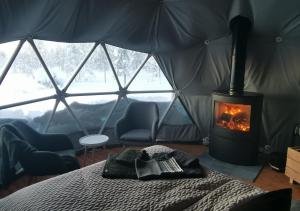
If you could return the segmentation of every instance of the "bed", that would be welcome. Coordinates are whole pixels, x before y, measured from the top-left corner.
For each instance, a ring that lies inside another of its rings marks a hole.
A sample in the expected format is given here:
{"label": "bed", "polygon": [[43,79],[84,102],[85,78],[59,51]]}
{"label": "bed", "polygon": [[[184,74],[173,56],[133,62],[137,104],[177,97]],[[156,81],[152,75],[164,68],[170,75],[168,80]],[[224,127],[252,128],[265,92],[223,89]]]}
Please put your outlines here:
{"label": "bed", "polygon": [[[207,170],[207,174],[205,178],[194,178],[172,179],[142,181],[130,179],[106,179],[101,176],[105,161],[103,161],[44,181],[43,181],[22,189],[0,200],[0,210],[95,210],[188,210],[229,210],[238,206],[246,201],[265,193],[260,189],[215,171]],[[173,150],[167,147],[157,145],[145,148],[149,155],[158,152],[167,152]]]}

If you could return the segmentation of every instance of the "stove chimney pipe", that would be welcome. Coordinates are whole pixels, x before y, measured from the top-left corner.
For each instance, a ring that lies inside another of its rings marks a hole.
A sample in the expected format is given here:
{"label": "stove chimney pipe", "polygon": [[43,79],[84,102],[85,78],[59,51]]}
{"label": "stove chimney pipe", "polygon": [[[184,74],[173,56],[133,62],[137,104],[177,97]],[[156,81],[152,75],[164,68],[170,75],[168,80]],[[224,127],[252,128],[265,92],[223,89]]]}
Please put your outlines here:
{"label": "stove chimney pipe", "polygon": [[243,94],[244,88],[245,61],[246,60],[247,46],[248,35],[251,29],[252,25],[251,21],[248,18],[240,16],[237,16],[230,21],[230,28],[232,32],[232,44],[231,73],[230,88],[229,93],[230,95]]}

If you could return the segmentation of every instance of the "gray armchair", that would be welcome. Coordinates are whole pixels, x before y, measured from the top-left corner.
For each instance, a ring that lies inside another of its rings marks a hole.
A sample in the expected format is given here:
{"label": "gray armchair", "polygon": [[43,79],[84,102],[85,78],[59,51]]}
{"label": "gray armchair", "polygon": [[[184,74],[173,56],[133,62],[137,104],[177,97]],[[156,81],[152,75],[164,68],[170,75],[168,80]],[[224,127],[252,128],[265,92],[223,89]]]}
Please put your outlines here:
{"label": "gray armchair", "polygon": [[154,141],[156,136],[159,117],[159,113],[157,104],[153,102],[132,102],[129,106],[124,116],[117,122],[115,131],[118,138],[122,141],[143,141],[150,142]]}
{"label": "gray armchair", "polygon": [[62,134],[42,134],[36,131],[28,125],[22,121],[15,120],[11,124],[12,128],[14,128],[14,133],[19,135],[20,139],[37,149],[28,156],[20,161],[21,164],[25,171],[26,171],[32,175],[47,175],[64,173],[70,171],[80,168],[79,160],[76,157],[75,150],[71,141],[66,135]]}

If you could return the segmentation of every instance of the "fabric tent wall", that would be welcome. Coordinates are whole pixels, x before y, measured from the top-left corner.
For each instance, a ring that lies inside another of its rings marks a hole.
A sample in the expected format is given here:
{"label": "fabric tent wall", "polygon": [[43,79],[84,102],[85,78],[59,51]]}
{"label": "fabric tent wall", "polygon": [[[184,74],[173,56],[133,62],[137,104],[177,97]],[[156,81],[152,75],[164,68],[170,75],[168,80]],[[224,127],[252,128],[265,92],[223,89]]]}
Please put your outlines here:
{"label": "fabric tent wall", "polygon": [[208,134],[211,113],[210,93],[214,90],[228,88],[230,71],[231,38],[228,24],[230,19],[238,15],[249,17],[253,22],[253,30],[250,36],[246,67],[245,90],[259,92],[265,95],[263,111],[263,144],[267,143],[272,145],[274,151],[284,151],[291,142],[292,131],[295,123],[300,122],[300,66],[298,58],[300,54],[300,1],[296,0],[279,1],[275,0],[264,1],[258,0],[132,0],[114,0],[108,1],[102,0],[47,0],[43,1],[33,0],[2,0],[0,6],[0,43],[15,40],[31,37],[39,39],[68,42],[89,42],[98,41],[126,48],[155,54],[157,59],[169,80],[181,94],[181,99],[189,110],[204,136]]}
{"label": "fabric tent wall", "polygon": [[[252,0],[250,10],[255,13],[249,18],[253,20],[254,25],[248,44],[245,79],[245,91],[256,92],[264,94],[263,115],[262,121],[261,146],[267,145],[271,145],[273,151],[284,151],[292,144],[293,138],[293,131],[296,124],[300,122],[300,60],[298,59],[300,55],[300,24],[300,4],[295,2],[289,1],[294,4],[281,5],[279,2],[273,2],[268,6],[263,3],[259,4]],[[217,39],[208,39],[199,44],[188,49],[170,53],[161,53],[156,57],[161,66],[175,86],[182,93],[182,98],[195,120],[201,131],[203,136],[209,135],[209,126],[211,122],[211,99],[210,94],[215,90],[229,90],[230,71],[231,39],[230,35],[224,34],[224,36]],[[274,12],[274,8],[281,8],[279,17]]]}
{"label": "fabric tent wall", "polygon": [[[245,87],[245,91],[257,92],[264,94],[263,115],[263,126],[261,136],[261,147],[267,144],[272,146],[272,151],[283,151],[292,143],[293,137],[293,131],[296,124],[300,122],[300,60],[296,58],[300,53],[300,49],[294,45],[272,42],[274,43],[260,43],[252,39],[249,43],[248,56],[246,64]],[[213,41],[206,45],[200,45],[187,50],[176,53],[166,55],[162,54],[158,57],[158,61],[166,72],[168,77],[172,78],[178,90],[182,92],[182,99],[199,127],[203,136],[209,135],[209,126],[211,122],[211,92],[215,90],[229,90],[230,70],[230,60],[231,42],[230,37],[226,37]]]}
{"label": "fabric tent wall", "polygon": [[230,73],[230,63],[231,39],[227,36],[206,44],[203,43],[186,50],[169,53],[162,53],[157,56],[157,60],[163,70],[165,70],[166,75],[170,80],[174,88],[180,92],[181,99],[192,116],[200,131],[203,137],[208,136],[209,129],[211,118],[211,99],[210,95],[213,90],[227,89],[229,87]]}
{"label": "fabric tent wall", "polygon": [[88,42],[99,41],[134,50],[145,52],[150,52],[167,51],[189,47],[208,37],[217,37],[225,33],[230,33],[227,24],[227,16],[232,4],[232,0],[223,0],[221,3],[216,0],[211,1],[187,0],[182,1],[164,0],[113,0],[109,1],[103,0],[46,0],[42,1],[34,0],[2,0],[0,6],[0,42],[10,41],[30,37],[37,39],[49,40],[67,42]]}

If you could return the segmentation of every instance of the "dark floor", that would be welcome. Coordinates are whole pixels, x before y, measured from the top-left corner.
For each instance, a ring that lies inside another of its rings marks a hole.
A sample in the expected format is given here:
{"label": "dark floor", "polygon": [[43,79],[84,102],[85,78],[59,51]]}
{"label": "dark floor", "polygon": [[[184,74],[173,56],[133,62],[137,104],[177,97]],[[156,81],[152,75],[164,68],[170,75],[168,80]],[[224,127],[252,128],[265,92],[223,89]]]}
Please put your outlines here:
{"label": "dark floor", "polygon": [[[279,189],[284,188],[293,188],[293,200],[300,200],[300,184],[293,184],[293,185],[289,183],[289,178],[282,173],[274,172],[270,167],[266,166],[262,171],[254,183],[246,181],[245,182],[252,184],[265,190],[270,191]],[[112,147],[114,148],[98,149],[95,153],[93,158],[91,153],[87,153],[86,161],[83,154],[79,156],[79,159],[82,167],[107,159],[108,154],[120,152],[125,149],[122,147]],[[43,180],[51,177],[52,176],[44,177],[33,177],[23,176],[16,181],[5,189],[0,189],[0,197],[3,197],[13,192],[26,186]],[[190,153],[194,155],[199,155],[205,151],[207,151],[207,147],[202,145],[190,144],[164,144],[164,145]],[[144,147],[133,147],[131,148],[140,149]]]}

